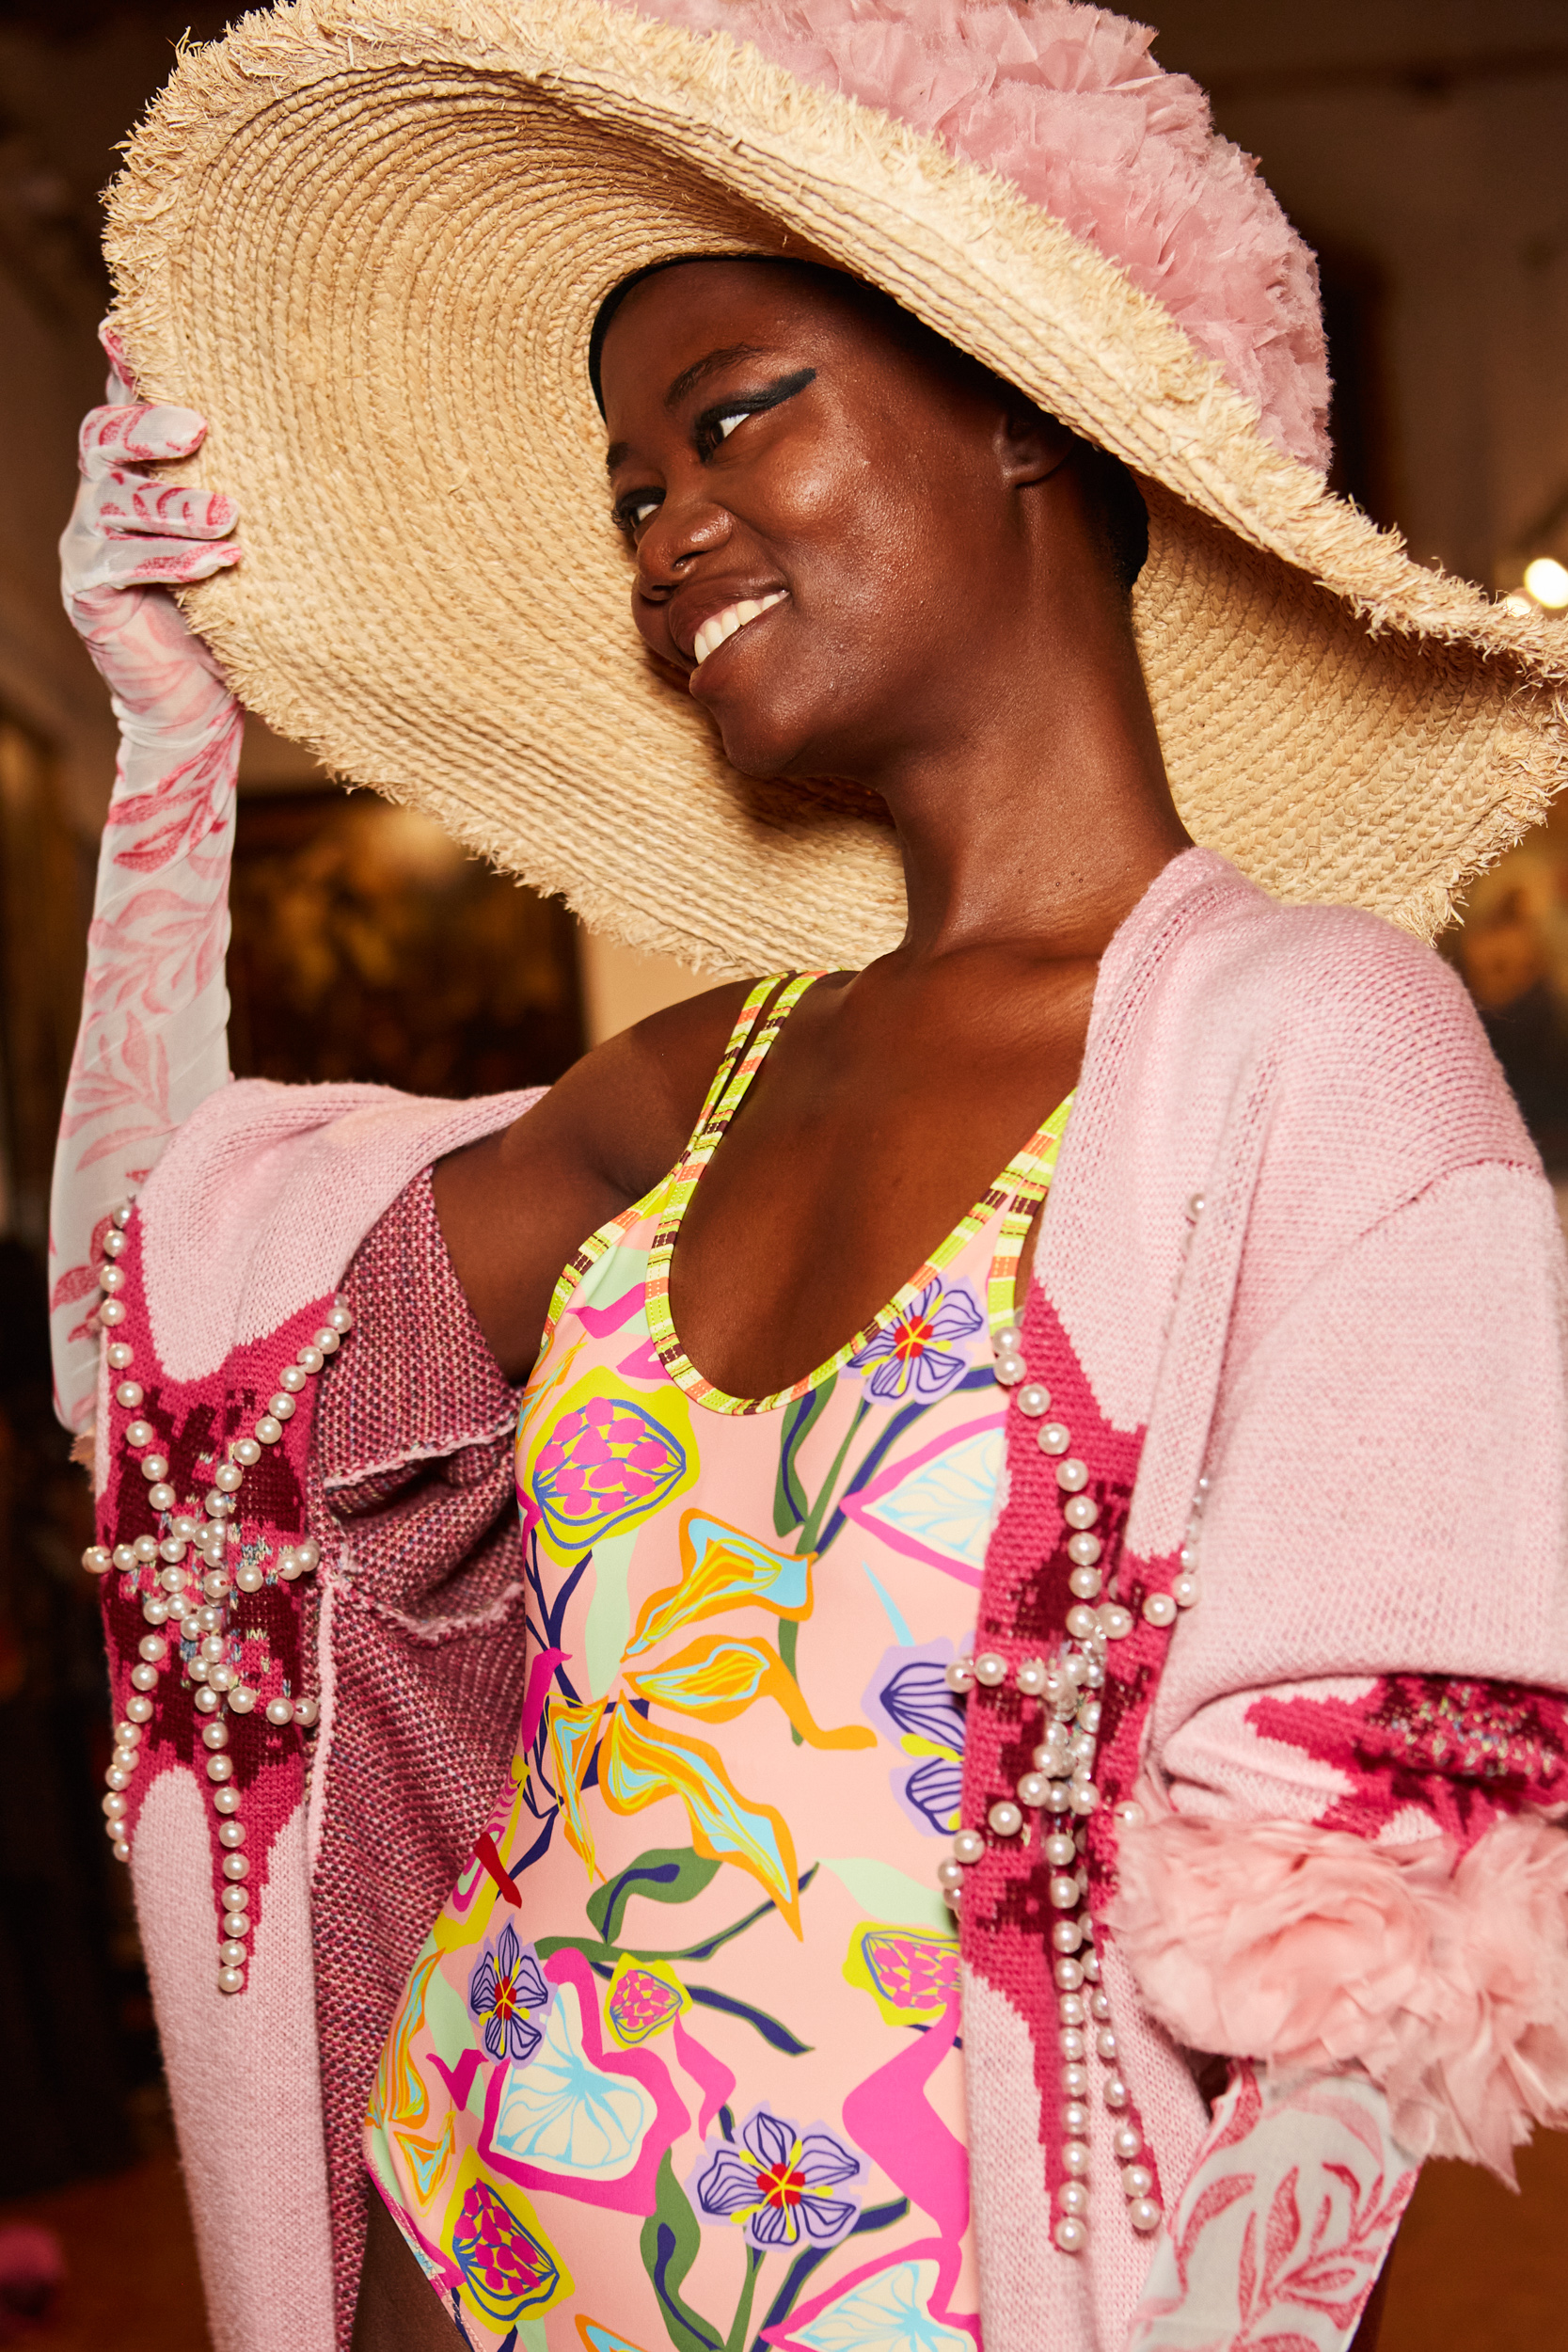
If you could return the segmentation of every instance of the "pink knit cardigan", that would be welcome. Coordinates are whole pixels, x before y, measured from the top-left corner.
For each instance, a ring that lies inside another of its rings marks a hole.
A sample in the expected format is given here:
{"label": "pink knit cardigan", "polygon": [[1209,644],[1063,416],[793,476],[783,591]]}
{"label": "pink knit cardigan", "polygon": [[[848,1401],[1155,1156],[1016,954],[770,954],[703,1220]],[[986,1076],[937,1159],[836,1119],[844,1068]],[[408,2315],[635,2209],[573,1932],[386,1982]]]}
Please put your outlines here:
{"label": "pink knit cardigan", "polygon": [[[1109,1645],[1089,1884],[1123,2074],[1167,2218],[1151,2252],[1101,2187],[1085,2252],[1054,2249],[1062,2059],[1039,1849],[990,1835],[960,1903],[972,2171],[988,2352],[1155,2352],[1206,2243],[1234,2225],[1236,2319],[1206,2341],[1346,2342],[1422,2154],[1463,2153],[1507,2170],[1513,2143],[1568,2110],[1568,1838],[1550,1824],[1568,1807],[1568,1284],[1551,1193],[1460,987],[1429,950],[1346,909],[1282,909],[1210,852],[1189,851],[1162,874],[1103,959],[1076,1109],[1050,1198],[1023,1323],[1026,1356],[1088,1469],[1108,1573],[1133,1629]],[[358,1326],[245,1494],[246,1552],[265,1563],[308,1528],[324,1548],[315,1585],[267,1583],[273,1681],[320,1692],[315,1740],[246,1718],[231,1750],[251,1829],[253,1956],[243,1994],[216,1989],[214,1922],[220,1854],[188,1706],[159,1708],[127,1816],[135,1890],[220,2352],[326,2352],[348,2318],[360,2228],[351,2141],[366,2069],[420,1938],[486,1815],[528,1663],[495,1504],[513,1403],[452,1284],[419,1177],[436,1157],[515,1118],[531,1097],[451,1106],[356,1088],[293,1089],[250,1083],[204,1104],[150,1178],[130,1230],[122,1325],[179,1483],[198,1485],[341,1286]],[[1055,1468],[1014,1413],[975,1638],[1014,1666],[1054,1646],[1072,1598]],[[963,1820],[1010,1796],[1037,1731],[1013,1677],[970,1696]],[[98,1426],[103,1543],[144,1532],[146,1495],[104,1381]],[[439,1466],[442,1502],[377,1547],[362,1532],[417,1470]],[[145,1629],[128,1579],[105,1579],[117,1704]],[[1333,2245],[1307,2195],[1312,2153],[1336,2133],[1366,2161],[1321,2158],[1322,2217],[1351,2180]],[[1212,2121],[1194,2053],[1230,2058],[1230,2089]],[[1115,2185],[1114,2116],[1096,2116],[1095,2163]],[[483,1520],[491,1551],[477,1595],[462,1582]],[[1177,1613],[1160,1600],[1185,1572],[1201,1597]]]}

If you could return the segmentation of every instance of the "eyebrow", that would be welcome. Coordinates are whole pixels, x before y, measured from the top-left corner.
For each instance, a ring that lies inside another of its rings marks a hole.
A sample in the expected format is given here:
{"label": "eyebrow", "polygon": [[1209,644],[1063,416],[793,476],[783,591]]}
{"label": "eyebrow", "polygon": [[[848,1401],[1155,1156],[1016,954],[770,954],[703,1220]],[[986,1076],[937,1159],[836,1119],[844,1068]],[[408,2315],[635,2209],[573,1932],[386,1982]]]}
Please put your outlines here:
{"label": "eyebrow", "polygon": [[[766,358],[770,356],[764,347],[739,343],[714,350],[677,374],[667,388],[663,404],[667,410],[673,410],[713,375],[738,362]],[[630,444],[623,440],[610,445],[606,457],[607,472],[612,473],[628,454]]]}

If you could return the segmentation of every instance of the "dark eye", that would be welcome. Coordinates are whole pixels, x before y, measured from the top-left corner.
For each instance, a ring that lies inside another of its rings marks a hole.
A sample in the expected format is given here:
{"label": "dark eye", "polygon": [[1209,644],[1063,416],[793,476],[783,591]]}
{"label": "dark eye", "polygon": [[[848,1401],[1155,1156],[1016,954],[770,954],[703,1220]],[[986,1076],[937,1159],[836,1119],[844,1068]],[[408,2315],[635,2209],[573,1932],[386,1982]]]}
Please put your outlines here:
{"label": "dark eye", "polygon": [[629,534],[641,528],[663,502],[663,491],[646,489],[629,493],[617,502],[613,510],[613,519],[619,528]]}

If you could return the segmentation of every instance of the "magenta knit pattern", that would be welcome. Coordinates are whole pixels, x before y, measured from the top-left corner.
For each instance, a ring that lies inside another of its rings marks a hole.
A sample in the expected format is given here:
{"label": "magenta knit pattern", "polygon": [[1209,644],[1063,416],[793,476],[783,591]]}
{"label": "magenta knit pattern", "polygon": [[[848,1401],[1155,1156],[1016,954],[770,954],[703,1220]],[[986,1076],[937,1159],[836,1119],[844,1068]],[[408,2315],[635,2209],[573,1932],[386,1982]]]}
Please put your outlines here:
{"label": "magenta knit pattern", "polygon": [[324,1545],[321,1581],[330,1581],[332,1692],[325,1831],[311,1889],[339,2341],[348,2344],[365,2230],[367,2181],[360,2153],[363,2115],[380,2050],[413,1962],[505,1777],[523,1696],[524,1598],[511,1457],[516,1399],[483,1338],[447,1257],[426,1171],[402,1192],[359,1247],[342,1286],[356,1317],[355,1347],[340,1359],[323,1392],[307,1493],[311,1531]]}

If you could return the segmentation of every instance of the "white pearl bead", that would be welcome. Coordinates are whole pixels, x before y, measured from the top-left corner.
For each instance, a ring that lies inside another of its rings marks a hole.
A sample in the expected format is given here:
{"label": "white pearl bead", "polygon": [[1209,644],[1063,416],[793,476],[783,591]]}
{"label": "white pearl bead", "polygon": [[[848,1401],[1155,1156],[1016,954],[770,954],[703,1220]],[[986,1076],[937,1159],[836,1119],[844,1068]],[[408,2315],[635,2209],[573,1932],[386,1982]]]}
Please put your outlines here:
{"label": "white pearl bead", "polygon": [[1183,1543],[1179,1551],[1179,1561],[1181,1567],[1187,1570],[1196,1570],[1199,1564],[1198,1553],[1195,1543],[1189,1541]]}
{"label": "white pearl bead", "polygon": [[1083,2061],[1087,2052],[1084,2033],[1072,2027],[1065,2027],[1059,2034],[1059,2043],[1062,2059],[1071,2062]]}
{"label": "white pearl bead", "polygon": [[1128,2214],[1132,2227],[1142,2234],[1148,2234],[1158,2229],[1162,2218],[1160,2208],[1151,2199],[1141,2199],[1129,2205]]}
{"label": "white pearl bead", "polygon": [[182,1593],[189,1583],[188,1572],[180,1565],[172,1564],[161,1571],[159,1581],[166,1591],[171,1596]]}
{"label": "white pearl bead", "polygon": [[1046,1775],[1039,1772],[1030,1772],[1023,1775],[1017,1784],[1017,1798],[1023,1807],[1037,1808],[1043,1804],[1050,1784]]}
{"label": "white pearl bead", "polygon": [[157,1453],[148,1453],[142,1458],[140,1464],[141,1475],[150,1483],[161,1482],[166,1478],[168,1467],[167,1458]]}
{"label": "white pearl bead", "polygon": [[114,1547],[111,1555],[113,1567],[123,1573],[133,1573],[138,1565],[134,1547],[125,1543],[119,1543]]}
{"label": "white pearl bead", "polygon": [[1064,2103],[1062,2114],[1062,2125],[1067,2137],[1087,2138],[1091,2128],[1091,2109],[1085,2102],[1073,2100]]}
{"label": "white pearl bead", "polygon": [[119,1763],[111,1763],[104,1772],[105,1785],[112,1790],[122,1790],[129,1785],[131,1774],[129,1769]]}
{"label": "white pearl bead", "polygon": [[225,1883],[220,1890],[220,1899],[225,1911],[231,1914],[238,1914],[247,1911],[250,1899],[248,1890],[244,1885]]}
{"label": "white pearl bead", "polygon": [[1064,2214],[1054,2226],[1053,2239],[1057,2248],[1065,2253],[1075,2254],[1081,2251],[1087,2242],[1087,2230],[1085,2221],[1077,2215]]}
{"label": "white pearl bead", "polygon": [[[223,1660],[227,1653],[227,1643],[220,1633],[215,1630],[205,1634],[200,1644],[200,1655],[211,1663]],[[204,1609],[199,1614],[205,1619],[207,1613]]]}
{"label": "white pearl bead", "polygon": [[[133,1411],[144,1402],[144,1391],[140,1383],[130,1379],[119,1384],[116,1391],[116,1401],[121,1407]],[[144,1442],[138,1439],[132,1442]]]}
{"label": "white pearl bead", "polygon": [[294,1713],[293,1702],[289,1698],[279,1695],[268,1701],[265,1709],[266,1721],[277,1727],[285,1727],[293,1722]]}
{"label": "white pearl bead", "polygon": [[1069,1788],[1069,1803],[1074,1814],[1085,1817],[1093,1813],[1100,1802],[1100,1790],[1093,1782],[1079,1783],[1075,1781]]}
{"label": "white pearl bead", "polygon": [[1053,1947],[1059,1953],[1069,1954],[1077,1951],[1083,1940],[1083,1930],[1079,1920],[1072,1918],[1064,1918],[1056,1921],[1052,1928],[1052,1940]]}
{"label": "white pearl bead", "polygon": [[[1093,1983],[1099,1983],[1101,1972],[1099,1959],[1090,1948],[1083,1954],[1083,1963],[1086,1979]],[[1092,1923],[1085,1920],[1085,1933],[1092,1933]]]}
{"label": "white pearl bead", "polygon": [[285,1422],[292,1418],[296,1408],[293,1396],[283,1389],[269,1397],[267,1411],[275,1421]]}
{"label": "white pearl bead", "polygon": [[1057,1868],[1068,1868],[1075,1864],[1077,1857],[1076,1842],[1070,1835],[1059,1831],[1047,1836],[1043,1841],[1044,1855],[1049,1864]]}
{"label": "white pearl bead", "polygon": [[1086,2212],[1088,2201],[1087,2190],[1083,2183],[1075,2180],[1068,2180],[1058,2185],[1057,2201],[1063,2215],[1081,2216]]}
{"label": "white pearl bead", "polygon": [[[221,1703],[217,1692],[207,1687],[204,1682],[194,1693],[194,1703],[198,1711],[206,1714],[214,1714],[219,1708]],[[187,1670],[195,1679],[198,1673],[204,1677],[206,1661],[193,1661]]]}
{"label": "white pearl bead", "polygon": [[1100,1629],[1109,1641],[1118,1641],[1127,1637],[1132,1632],[1133,1621],[1129,1611],[1117,1604],[1109,1604],[1101,1610],[1099,1615]]}
{"label": "white pearl bead", "polygon": [[218,1466],[214,1474],[214,1486],[221,1493],[230,1495],[238,1491],[244,1483],[244,1470],[234,1462],[227,1462]]}
{"label": "white pearl bead", "polygon": [[1089,1473],[1086,1464],[1079,1457],[1069,1457],[1058,1464],[1055,1475],[1058,1486],[1065,1493],[1076,1494],[1087,1484]]}
{"label": "white pearl bead", "polygon": [[1065,1454],[1071,1443],[1070,1432],[1065,1424],[1059,1422],[1046,1422],[1037,1433],[1037,1442],[1041,1452],[1049,1455]]}
{"label": "white pearl bead", "polygon": [[282,1437],[282,1424],[277,1418],[270,1414],[264,1414],[257,1421],[255,1437],[262,1446],[276,1445]]}
{"label": "white pearl bead", "polygon": [[1156,1628],[1164,1629],[1173,1623],[1178,1613],[1176,1602],[1168,1593],[1151,1593],[1146,1597],[1142,1606],[1145,1619]]}
{"label": "white pearl bead", "polygon": [[1058,2013],[1061,2026],[1080,2029],[1085,2022],[1085,2012],[1082,1999],[1075,1994],[1061,1994],[1058,2002]]}
{"label": "white pearl bead", "polygon": [[313,1727],[319,1717],[319,1703],[314,1697],[300,1697],[294,1704],[294,1719],[297,1724],[306,1728]]}
{"label": "white pearl bead", "polygon": [[201,1589],[210,1599],[215,1601],[222,1599],[230,1591],[230,1581],[227,1570],[211,1570],[202,1577]]}
{"label": "white pearl bead", "polygon": [[101,1807],[105,1818],[110,1820],[117,1820],[122,1818],[128,1809],[128,1800],[122,1795],[117,1792],[112,1792],[101,1799]]}
{"label": "white pearl bead", "polygon": [[981,1859],[985,1851],[985,1839],[976,1830],[965,1828],[956,1833],[952,1840],[954,1857],[961,1864],[972,1865]]}
{"label": "white pearl bead", "polygon": [[279,1388],[292,1395],[296,1393],[306,1386],[307,1375],[293,1363],[283,1368],[278,1376]]}
{"label": "white pearl bead", "polygon": [[158,1558],[158,1540],[149,1535],[144,1535],[135,1539],[133,1548],[137,1559],[144,1564],[150,1564]]}
{"label": "white pearl bead", "polygon": [[230,1788],[219,1788],[214,1792],[212,1799],[214,1809],[221,1815],[232,1815],[239,1809],[241,1799],[238,1791]]}
{"label": "white pearl bead", "polygon": [[1067,1549],[1072,1561],[1080,1566],[1088,1567],[1098,1563],[1101,1555],[1101,1541],[1092,1534],[1079,1533],[1069,1538]]}
{"label": "white pearl bead", "polygon": [[947,1689],[957,1694],[965,1693],[974,1687],[974,1677],[972,1660],[963,1655],[948,1662],[943,1671],[944,1681]]}
{"label": "white pearl bead", "polygon": [[1113,2148],[1117,2157],[1124,2162],[1130,2162],[1137,2158],[1142,2153],[1142,2137],[1137,2128],[1130,2124],[1124,2123],[1116,2127],[1113,2136]]}
{"label": "white pearl bead", "polygon": [[1020,1389],[1016,1399],[1020,1412],[1032,1419],[1037,1419],[1045,1414],[1051,1404],[1051,1393],[1044,1385],[1037,1382],[1028,1382]]}
{"label": "white pearl bead", "polygon": [[208,1516],[222,1520],[233,1514],[236,1506],[231,1497],[222,1489],[214,1486],[204,1498],[204,1509]]}
{"label": "white pearl bead", "polygon": [[229,1732],[227,1724],[220,1720],[207,1723],[203,1725],[201,1734],[204,1745],[210,1750],[216,1752],[226,1749],[229,1743]]}
{"label": "white pearl bead", "polygon": [[950,1911],[958,1911],[960,1905],[962,1891],[960,1887],[943,1885],[939,1890],[942,1900]]}
{"label": "white pearl bead", "polygon": [[214,1782],[226,1781],[232,1777],[233,1768],[232,1760],[226,1755],[218,1754],[208,1757],[206,1766],[207,1777]]}
{"label": "white pearl bead", "polygon": [[949,1857],[938,1865],[936,1874],[939,1884],[945,1887],[961,1885],[964,1878],[964,1867]]}
{"label": "white pearl bead", "polygon": [[337,1351],[341,1344],[338,1333],[329,1327],[324,1327],[313,1335],[313,1344],[324,1357],[328,1357]]}
{"label": "white pearl bead", "polygon": [[167,1483],[160,1482],[149,1487],[148,1502],[153,1510],[160,1512],[171,1510],[177,1500],[176,1489]]}
{"label": "white pearl bead", "polygon": [[1148,2167],[1132,2162],[1124,2167],[1121,2177],[1125,2194],[1131,2199],[1147,2197],[1153,2186],[1153,2175]]}
{"label": "white pearl bead", "polygon": [[112,1555],[109,1549],[100,1545],[93,1545],[87,1548],[82,1554],[82,1566],[87,1572],[96,1576],[106,1574],[113,1565]]}
{"label": "white pearl bead", "polygon": [[1087,2091],[1089,2079],[1087,2067],[1080,2062],[1069,2062],[1062,2067],[1061,2078],[1064,2096],[1069,2100],[1081,2099]]}
{"label": "white pearl bead", "polygon": [[115,1739],[119,1745],[132,1748],[139,1747],[143,1735],[138,1726],[127,1721],[121,1721],[116,1725]]}
{"label": "white pearl bead", "polygon": [[239,1883],[248,1877],[250,1867],[249,1861],[242,1852],[229,1851],[224,1854],[221,1867],[226,1880]]}
{"label": "white pearl bead", "polygon": [[1097,2057],[1107,2062],[1115,2061],[1118,2054],[1118,2046],[1115,2031],[1109,2026],[1103,2026],[1096,2033],[1095,2041]]}
{"label": "white pearl bead", "polygon": [[1086,1641],[1099,1630],[1099,1619],[1094,1610],[1081,1602],[1073,1605],[1067,1613],[1066,1629],[1076,1640]]}
{"label": "white pearl bead", "polygon": [[241,1593],[252,1594],[261,1589],[264,1581],[264,1572],[258,1563],[245,1561],[235,1569],[233,1581]]}
{"label": "white pearl bead", "polygon": [[321,1350],[308,1343],[297,1352],[296,1360],[298,1367],[308,1375],[314,1375],[322,1370],[325,1359]]}
{"label": "white pearl bead", "polygon": [[208,1663],[207,1674],[208,1687],[217,1692],[224,1693],[230,1691],[237,1678],[235,1671],[226,1661]]}
{"label": "white pearl bead", "polygon": [[226,1966],[219,1970],[217,1979],[218,1990],[225,1994],[235,1994],[243,1989],[245,1979],[243,1972],[239,1967]]}
{"label": "white pearl bead", "polygon": [[258,1694],[254,1689],[238,1682],[229,1692],[229,1706],[231,1712],[242,1714],[248,1713],[255,1706]]}
{"label": "white pearl bead", "polygon": [[[156,1433],[151,1423],[143,1419],[135,1418],[128,1423],[123,1434],[126,1443],[135,1449],[150,1446],[155,1438]],[[135,1391],[138,1397],[141,1393],[139,1386]]]}
{"label": "white pearl bead", "polygon": [[246,1831],[243,1822],[233,1820],[221,1821],[217,1835],[220,1846],[228,1851],[237,1849],[245,1843]]}
{"label": "white pearl bead", "polygon": [[1080,1895],[1076,1878],[1062,1875],[1053,1877],[1049,1883],[1049,1900],[1053,1907],[1065,1912],[1077,1910]]}
{"label": "white pearl bead", "polygon": [[988,1688],[997,1687],[1006,1679],[1006,1661],[997,1653],[986,1652],[975,1658],[974,1669],[976,1680]]}
{"label": "white pearl bead", "polygon": [[1102,1709],[1100,1701],[1091,1698],[1082,1702],[1078,1710],[1076,1720],[1083,1733],[1092,1737],[1100,1732],[1102,1715]]}
{"label": "white pearl bead", "polygon": [[1123,1825],[1132,1826],[1142,1822],[1145,1817],[1143,1807],[1133,1800],[1123,1800],[1114,1807],[1114,1818]]}
{"label": "white pearl bead", "polygon": [[119,1205],[112,1213],[112,1219],[115,1226],[119,1229],[124,1229],[129,1224],[134,1209],[134,1202],[128,1201]]}
{"label": "white pearl bead", "polygon": [[1090,2151],[1088,2145],[1082,2141],[1069,2140],[1062,2149],[1062,2162],[1064,2170],[1070,2176],[1083,2177],[1090,2169]]}
{"label": "white pearl bead", "polygon": [[237,1939],[249,1935],[253,1923],[245,1913],[229,1911],[224,1917],[222,1925],[227,1937],[230,1939]]}
{"label": "white pearl bead", "polygon": [[98,1311],[100,1323],[111,1328],[125,1321],[128,1311],[123,1302],[112,1297],[105,1297]]}
{"label": "white pearl bead", "polygon": [[1020,1664],[1015,1673],[1015,1684],[1019,1691],[1027,1695],[1039,1695],[1045,1687],[1047,1670],[1043,1661],[1037,1659],[1027,1659]]}
{"label": "white pearl bead", "polygon": [[124,1285],[126,1279],[125,1272],[111,1262],[99,1268],[98,1279],[100,1288],[107,1295],[118,1293]]}
{"label": "white pearl bead", "polygon": [[1129,2105],[1130,2095],[1125,2082],[1118,2076],[1112,2075],[1104,2082],[1102,2094],[1106,2107],[1114,2112],[1118,2112]]}
{"label": "white pearl bead", "polygon": [[1100,1594],[1103,1580],[1098,1568],[1090,1566],[1077,1566],[1070,1571],[1069,1581],[1069,1588],[1077,1597],[1086,1600],[1093,1600]]}
{"label": "white pearl bead", "polygon": [[188,1545],[171,1534],[159,1544],[159,1557],[172,1566],[184,1561]]}
{"label": "white pearl bead", "polygon": [[167,1654],[168,1643],[165,1636],[155,1633],[143,1636],[138,1644],[139,1658],[156,1666]]}
{"label": "white pearl bead", "polygon": [[1022,1351],[1023,1344],[1023,1334],[1016,1323],[998,1327],[992,1336],[992,1345],[994,1350],[1016,1353]]}
{"label": "white pearl bead", "polygon": [[338,1304],[330,1311],[325,1319],[335,1332],[341,1335],[352,1330],[354,1320],[351,1311],[345,1305]]}
{"label": "white pearl bead", "polygon": [[112,1228],[104,1235],[101,1246],[105,1257],[113,1261],[118,1259],[127,1246],[124,1232],[117,1228]]}
{"label": "white pearl bead", "polygon": [[134,1354],[130,1345],[123,1342],[118,1342],[110,1345],[107,1351],[107,1359],[110,1366],[118,1370],[127,1370],[134,1362]]}
{"label": "white pearl bead", "polygon": [[1017,1804],[1008,1800],[1000,1800],[990,1807],[987,1819],[991,1829],[998,1837],[1010,1838],[1018,1835],[1022,1826],[1022,1815]]}
{"label": "white pearl bead", "polygon": [[219,1961],[224,1966],[237,1967],[243,1964],[247,1956],[245,1947],[239,1940],[230,1939],[219,1946]]}
{"label": "white pearl bead", "polygon": [[261,1447],[254,1438],[241,1438],[234,1442],[231,1451],[234,1461],[247,1468],[254,1466],[261,1457]]}
{"label": "white pearl bead", "polygon": [[138,1692],[126,1702],[126,1716],[136,1724],[146,1724],[150,1718],[153,1711],[152,1700]]}
{"label": "white pearl bead", "polygon": [[131,1679],[133,1686],[135,1690],[146,1692],[156,1689],[159,1677],[156,1666],[150,1663],[142,1663],[132,1669]]}
{"label": "white pearl bead", "polygon": [[1101,2022],[1108,2020],[1110,2016],[1110,2005],[1108,1996],[1103,1990],[1097,1988],[1090,1996],[1090,2010],[1095,2019]]}
{"label": "white pearl bead", "polygon": [[281,1580],[293,1581],[302,1574],[302,1564],[295,1549],[292,1547],[283,1547],[276,1555],[275,1565]]}
{"label": "white pearl bead", "polygon": [[131,1851],[129,1843],[122,1839],[118,1839],[113,1843],[112,1851],[115,1859],[121,1864],[129,1863]]}
{"label": "white pearl bead", "polygon": [[1179,1609],[1187,1610],[1196,1605],[1200,1596],[1200,1589],[1197,1578],[1190,1573],[1183,1573],[1176,1578],[1171,1588],[1171,1597]]}

